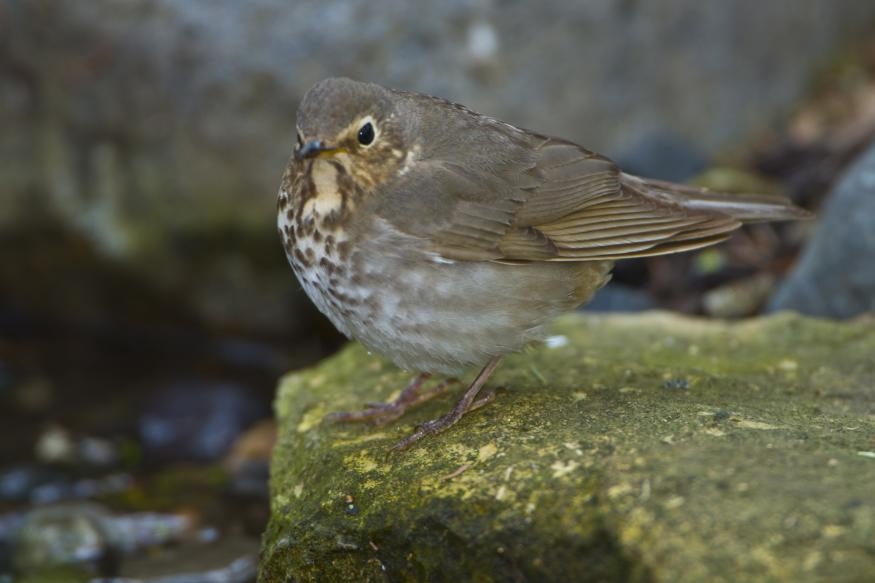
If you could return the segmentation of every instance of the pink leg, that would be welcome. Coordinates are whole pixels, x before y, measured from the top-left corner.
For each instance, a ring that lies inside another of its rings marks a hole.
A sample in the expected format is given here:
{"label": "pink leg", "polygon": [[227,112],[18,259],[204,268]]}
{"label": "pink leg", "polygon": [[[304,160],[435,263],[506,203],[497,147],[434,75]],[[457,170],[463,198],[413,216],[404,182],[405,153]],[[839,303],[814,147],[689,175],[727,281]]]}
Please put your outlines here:
{"label": "pink leg", "polygon": [[395,445],[389,452],[399,452],[407,449],[427,436],[437,434],[451,427],[468,412],[486,404],[494,398],[494,392],[477,399],[478,394],[499,363],[501,357],[496,357],[488,362],[450,412],[443,416],[420,425],[415,432]]}
{"label": "pink leg", "polygon": [[400,417],[408,410],[414,408],[444,392],[453,380],[444,381],[427,390],[422,390],[423,384],[431,377],[431,373],[421,373],[409,383],[396,399],[387,403],[367,403],[365,410],[329,413],[326,417],[326,421],[351,422],[371,421],[378,425],[384,425]]}

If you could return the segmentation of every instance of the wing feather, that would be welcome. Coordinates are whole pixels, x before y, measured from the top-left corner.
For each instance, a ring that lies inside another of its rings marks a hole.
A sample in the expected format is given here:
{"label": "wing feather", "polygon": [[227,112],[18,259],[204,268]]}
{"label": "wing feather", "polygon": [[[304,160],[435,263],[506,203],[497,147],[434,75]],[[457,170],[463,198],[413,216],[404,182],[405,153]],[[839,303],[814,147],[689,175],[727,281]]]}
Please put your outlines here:
{"label": "wing feather", "polygon": [[[527,133],[528,142],[520,144],[509,138],[501,142],[506,151],[493,168],[473,171],[461,160],[446,161],[430,160],[419,162],[422,172],[410,172],[385,198],[383,216],[392,219],[392,212],[401,208],[407,224],[396,226],[428,239],[434,251],[448,259],[503,262],[612,260],[672,253],[704,247],[722,241],[744,221],[801,218],[805,213],[782,198],[757,195],[734,196],[665,182],[647,180],[621,173],[613,162],[572,143]],[[427,199],[424,214],[418,201],[408,202],[410,192]]]}

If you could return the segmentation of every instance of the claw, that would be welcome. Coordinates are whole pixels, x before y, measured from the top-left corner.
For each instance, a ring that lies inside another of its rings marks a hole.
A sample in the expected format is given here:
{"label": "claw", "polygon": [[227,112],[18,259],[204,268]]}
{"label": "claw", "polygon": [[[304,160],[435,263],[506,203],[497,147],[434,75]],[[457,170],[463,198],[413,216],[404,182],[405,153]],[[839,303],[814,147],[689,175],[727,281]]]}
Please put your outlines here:
{"label": "claw", "polygon": [[388,451],[386,455],[404,451],[427,436],[439,433],[454,425],[468,412],[479,408],[493,400],[495,396],[495,390],[490,391],[479,399],[477,397],[479,392],[500,361],[500,357],[495,357],[487,363],[450,412],[436,419],[428,421],[418,426],[411,435],[397,443]]}
{"label": "claw", "polygon": [[424,382],[432,376],[428,373],[421,373],[406,387],[397,398],[387,403],[373,402],[366,403],[363,410],[331,413],[325,416],[324,421],[331,422],[371,422],[378,426],[383,426],[397,419],[409,410],[418,406],[445,392],[448,387],[455,379],[446,380],[427,390],[422,390]]}

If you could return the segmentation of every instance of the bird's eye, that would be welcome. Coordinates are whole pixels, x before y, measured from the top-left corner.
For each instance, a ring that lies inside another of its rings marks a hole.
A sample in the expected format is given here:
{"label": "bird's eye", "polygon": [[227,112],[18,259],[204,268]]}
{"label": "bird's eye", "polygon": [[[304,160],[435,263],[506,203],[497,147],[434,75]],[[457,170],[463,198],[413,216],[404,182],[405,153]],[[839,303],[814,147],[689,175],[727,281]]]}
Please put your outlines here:
{"label": "bird's eye", "polygon": [[360,144],[367,146],[371,144],[374,140],[375,136],[375,132],[373,126],[371,122],[366,122],[360,129],[357,137]]}
{"label": "bird's eye", "polygon": [[296,145],[299,150],[303,145],[303,138],[301,133],[299,129],[296,133],[297,133],[296,138]]}

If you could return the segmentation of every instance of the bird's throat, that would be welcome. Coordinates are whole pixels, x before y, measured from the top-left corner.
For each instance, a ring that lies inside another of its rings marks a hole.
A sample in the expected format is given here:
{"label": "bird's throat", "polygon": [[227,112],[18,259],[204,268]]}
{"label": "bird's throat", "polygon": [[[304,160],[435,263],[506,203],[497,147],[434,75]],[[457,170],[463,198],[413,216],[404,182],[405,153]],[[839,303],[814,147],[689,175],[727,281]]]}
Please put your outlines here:
{"label": "bird's throat", "polygon": [[317,221],[326,217],[343,213],[350,201],[352,193],[349,184],[344,184],[340,177],[345,174],[345,169],[338,161],[328,160],[315,160],[310,167],[308,186],[304,198],[301,202],[302,218],[305,221],[312,218]]}

